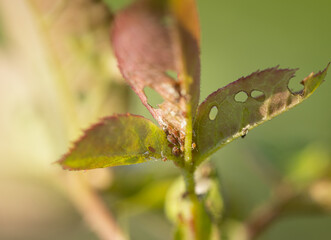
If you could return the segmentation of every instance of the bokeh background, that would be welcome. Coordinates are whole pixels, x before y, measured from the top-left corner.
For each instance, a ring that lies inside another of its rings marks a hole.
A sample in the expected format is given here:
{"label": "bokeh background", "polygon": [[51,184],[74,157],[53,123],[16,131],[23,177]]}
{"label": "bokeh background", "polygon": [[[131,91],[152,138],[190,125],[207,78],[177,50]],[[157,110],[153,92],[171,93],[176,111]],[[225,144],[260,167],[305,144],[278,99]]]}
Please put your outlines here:
{"label": "bokeh background", "polygon": [[[101,117],[115,113],[130,112],[152,118],[149,113],[126,85],[118,72],[109,41],[109,30],[112,19],[112,13],[126,6],[130,0],[108,0],[104,2],[88,0],[54,1],[32,0],[0,0],[0,239],[10,240],[29,239],[99,239],[83,219],[89,214],[77,202],[84,202],[84,197],[77,193],[77,186],[71,175],[77,175],[100,195],[125,232],[130,232],[131,239],[170,239],[173,228],[164,216],[163,203],[166,191],[179,172],[171,163],[158,161],[132,166],[75,173],[65,172],[53,163],[66,151],[71,141],[81,134],[81,130]],[[216,89],[254,71],[278,65],[284,68],[300,68],[289,87],[300,89],[300,81],[309,74],[323,69],[331,59],[331,2],[327,0],[298,0],[208,1],[198,0],[202,34],[201,59],[202,68],[201,81],[201,101]],[[243,139],[236,140],[212,156],[211,160],[218,172],[226,206],[225,215],[228,220],[226,226],[230,236],[252,212],[269,200],[278,181],[287,181],[300,189],[321,177],[331,164],[331,76],[329,72],[323,85],[304,103],[253,130]],[[331,238],[331,215],[308,209],[307,211],[296,211],[278,220],[260,236],[260,240],[275,239],[307,239],[326,240]],[[321,190],[327,200],[326,208],[331,210],[331,180],[325,180]]]}

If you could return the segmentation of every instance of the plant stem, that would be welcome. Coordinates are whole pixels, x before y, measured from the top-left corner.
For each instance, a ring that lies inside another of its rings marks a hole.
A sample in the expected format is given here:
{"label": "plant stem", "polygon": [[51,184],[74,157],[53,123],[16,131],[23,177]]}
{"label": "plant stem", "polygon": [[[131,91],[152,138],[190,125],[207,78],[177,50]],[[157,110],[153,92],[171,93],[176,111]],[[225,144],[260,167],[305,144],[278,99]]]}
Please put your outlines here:
{"label": "plant stem", "polygon": [[192,123],[191,106],[189,102],[186,106],[187,114],[187,120],[186,118],[187,123],[186,127],[185,146],[185,150],[184,154],[185,158],[184,168],[182,173],[185,181],[187,194],[188,193],[190,196],[190,198],[195,196],[196,198],[195,189],[195,185],[194,174],[195,170],[192,153],[192,133],[193,135],[192,127]]}
{"label": "plant stem", "polygon": [[182,169],[182,175],[183,175],[186,187],[186,192],[190,198],[191,199],[196,198],[195,188],[194,171],[189,171],[191,170],[184,168],[186,169]]}
{"label": "plant stem", "polygon": [[185,239],[189,240],[200,240],[198,232],[198,228],[199,220],[197,215],[198,203],[199,203],[195,191],[195,186],[194,171],[190,171],[187,167],[183,169],[182,170],[182,174],[185,182],[186,190],[184,197],[191,203],[190,214],[190,219],[186,219],[184,223],[187,230],[185,235]]}
{"label": "plant stem", "polygon": [[186,233],[184,239],[189,240],[210,240],[212,236],[212,221],[209,215],[206,211],[205,207],[204,202],[199,199],[195,191],[196,187],[196,183],[194,175],[196,169],[193,167],[186,166],[186,168],[182,169],[182,174],[184,178],[186,188],[185,197],[184,201],[188,201],[190,204],[190,210],[189,218],[186,218],[184,222]]}
{"label": "plant stem", "polygon": [[187,113],[189,117],[187,119],[186,133],[185,140],[185,164],[187,169],[191,169],[193,166],[192,147],[192,121],[191,112],[191,108],[190,104],[187,104]]}
{"label": "plant stem", "polygon": [[196,185],[195,181],[194,176],[195,169],[183,169],[182,173],[185,181],[186,188],[186,192],[184,201],[188,201],[190,206],[189,213],[189,217],[186,216],[183,222],[185,226],[186,232],[184,239],[189,240],[210,240],[212,236],[212,221],[209,215],[206,211],[205,207],[204,202],[199,199],[195,191],[195,187]]}

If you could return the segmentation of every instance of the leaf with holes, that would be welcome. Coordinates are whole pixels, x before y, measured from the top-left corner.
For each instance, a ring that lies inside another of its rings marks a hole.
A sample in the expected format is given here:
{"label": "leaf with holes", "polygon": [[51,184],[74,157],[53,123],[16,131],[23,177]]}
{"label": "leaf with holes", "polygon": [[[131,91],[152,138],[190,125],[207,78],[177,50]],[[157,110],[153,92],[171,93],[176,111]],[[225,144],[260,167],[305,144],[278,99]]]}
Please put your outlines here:
{"label": "leaf with holes", "polygon": [[72,148],[59,162],[65,169],[78,170],[100,168],[123,165],[127,165],[145,162],[152,159],[156,159],[175,158],[171,153],[165,134],[162,130],[150,121],[140,116],[130,115],[120,115],[105,118],[85,132],[82,138],[77,141]]}
{"label": "leaf with holes", "polygon": [[300,83],[305,87],[300,92],[292,92],[288,87],[289,81],[294,75],[297,70],[272,68],[262,71],[256,72],[247,77],[242,78],[216,91],[207,97],[205,101],[199,106],[197,116],[194,123],[195,139],[197,147],[194,153],[198,163],[220,148],[238,137],[246,135],[247,131],[268,120],[286,111],[295,106],[311,95],[324,80],[329,64],[326,69],[316,74],[312,73]]}
{"label": "leaf with holes", "polygon": [[[122,74],[147,108],[162,127],[173,136],[182,144],[187,131],[186,126],[187,120],[192,118],[190,109],[196,110],[199,99],[199,81],[200,72],[199,49],[199,27],[197,14],[194,0],[177,1],[167,0],[160,1],[150,0],[141,0],[134,3],[116,15],[112,32],[112,42],[115,54]],[[155,108],[149,103],[144,91],[148,88],[151,88],[161,95],[164,101]]]}

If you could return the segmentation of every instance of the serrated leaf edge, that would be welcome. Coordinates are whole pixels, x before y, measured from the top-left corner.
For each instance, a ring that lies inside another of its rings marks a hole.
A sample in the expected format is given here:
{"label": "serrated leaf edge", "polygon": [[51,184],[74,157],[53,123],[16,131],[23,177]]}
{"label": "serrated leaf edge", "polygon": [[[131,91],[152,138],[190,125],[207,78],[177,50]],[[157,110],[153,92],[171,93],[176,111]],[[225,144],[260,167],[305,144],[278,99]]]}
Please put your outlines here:
{"label": "serrated leaf edge", "polygon": [[[53,163],[56,164],[60,164],[63,169],[66,170],[75,171],[79,171],[83,169],[75,168],[71,168],[67,166],[62,164],[65,160],[73,151],[76,147],[78,143],[88,137],[87,132],[99,126],[100,126],[104,125],[106,120],[117,119],[121,117],[136,117],[144,119],[148,121],[153,124],[159,128],[157,125],[156,125],[150,120],[140,115],[139,115],[128,113],[124,114],[116,114],[111,116],[107,116],[99,119],[98,123],[93,124],[87,128],[83,130],[81,136],[71,143],[71,146],[67,152],[58,160]],[[168,159],[173,160],[175,159],[171,159],[167,157]],[[129,157],[127,158],[122,158],[125,159],[129,159]],[[143,154],[141,157],[145,157]]]}

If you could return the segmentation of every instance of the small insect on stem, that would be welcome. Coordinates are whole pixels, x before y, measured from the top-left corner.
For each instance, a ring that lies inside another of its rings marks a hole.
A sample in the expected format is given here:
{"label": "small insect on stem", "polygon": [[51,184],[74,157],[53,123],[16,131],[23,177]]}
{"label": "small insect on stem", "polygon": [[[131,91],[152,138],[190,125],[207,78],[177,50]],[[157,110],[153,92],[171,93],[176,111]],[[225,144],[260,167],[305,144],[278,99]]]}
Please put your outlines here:
{"label": "small insect on stem", "polygon": [[180,147],[180,151],[183,152],[185,151],[185,149],[184,145],[181,145]]}
{"label": "small insect on stem", "polygon": [[172,154],[178,157],[180,154],[180,149],[178,147],[174,146],[172,149]]}
{"label": "small insect on stem", "polygon": [[193,142],[192,145],[192,149],[193,151],[196,147],[196,143]]}
{"label": "small insect on stem", "polygon": [[153,153],[157,152],[156,151],[153,147],[149,146],[148,149]]}
{"label": "small insect on stem", "polygon": [[176,139],[171,135],[169,135],[171,134],[167,135],[167,140],[174,145],[177,145],[178,143]]}
{"label": "small insect on stem", "polygon": [[244,128],[242,131],[241,139],[242,138],[243,138],[247,135],[248,131],[248,128]]}

